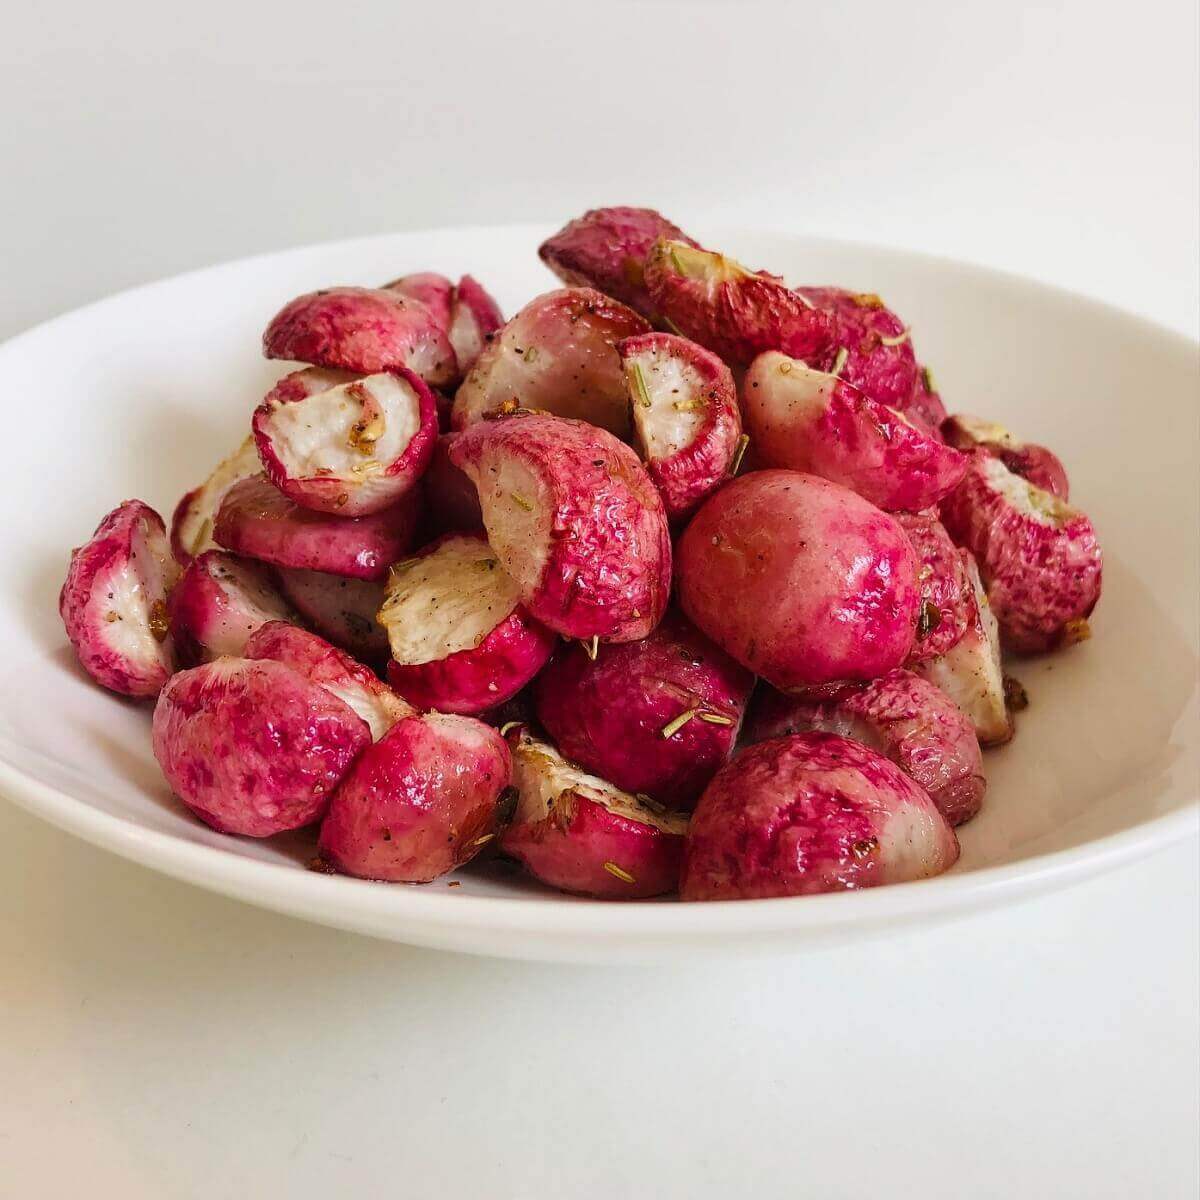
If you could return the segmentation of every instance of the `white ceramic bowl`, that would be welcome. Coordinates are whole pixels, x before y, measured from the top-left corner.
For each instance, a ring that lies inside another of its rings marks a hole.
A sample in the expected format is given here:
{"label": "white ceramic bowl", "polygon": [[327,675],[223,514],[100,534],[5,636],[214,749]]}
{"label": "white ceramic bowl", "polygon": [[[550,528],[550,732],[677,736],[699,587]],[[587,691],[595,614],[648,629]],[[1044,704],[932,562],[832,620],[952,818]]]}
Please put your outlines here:
{"label": "white ceramic bowl", "polygon": [[881,293],[912,325],[920,357],[932,367],[948,407],[991,417],[1058,451],[1068,464],[1074,499],[1094,517],[1105,551],[1105,585],[1091,641],[1060,655],[1015,666],[1031,698],[1012,745],[986,755],[989,790],[983,813],[961,830],[962,858],[952,873],[931,881],[838,895],[722,904],[606,903],[566,898],[513,876],[460,872],[461,887],[377,885],[306,871],[314,840],[308,833],[264,843],[220,836],[195,821],[169,796],[150,751],[148,708],[119,700],[87,682],[65,641],[55,605],[68,553],[118,501],[136,495],[168,515],[176,499],[244,436],[249,412],[283,367],[261,360],[258,337],[269,316],[291,295],[330,283],[375,283],[418,268],[474,273],[492,288],[507,312],[554,284],[534,253],[546,229],[507,227],[442,230],[342,242],[235,262],[127,292],[41,326],[0,347],[0,377],[7,381],[10,477],[0,522],[5,584],[0,611],[0,793],[73,833],[167,874],[282,912],[411,944],[517,957],[603,961],[656,960],[701,952],[785,950],[950,917],[1066,884],[1188,835],[1196,830],[1197,750],[1197,348],[1194,343],[1121,312],[1045,286],[984,269],[893,250],[761,232],[698,229],[702,240],[803,283],[830,282]]}

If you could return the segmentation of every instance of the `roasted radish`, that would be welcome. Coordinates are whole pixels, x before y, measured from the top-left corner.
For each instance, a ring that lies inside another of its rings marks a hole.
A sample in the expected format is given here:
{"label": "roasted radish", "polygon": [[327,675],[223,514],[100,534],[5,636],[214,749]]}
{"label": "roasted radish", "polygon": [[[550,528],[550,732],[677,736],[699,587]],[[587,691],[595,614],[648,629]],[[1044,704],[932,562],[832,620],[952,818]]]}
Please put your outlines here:
{"label": "roasted radish", "polygon": [[301,507],[284,496],[262,475],[241,481],[227,492],[218,512],[214,528],[214,539],[226,549],[283,567],[313,570],[361,579],[383,580],[390,566],[410,548],[419,517],[419,500],[416,492],[407,493],[397,504],[376,514],[357,518],[338,517]]}
{"label": "roasted radish", "polygon": [[861,687],[849,687],[828,698],[789,697],[770,689],[759,691],[746,727],[745,739],[752,743],[786,735],[815,731],[837,734],[860,743],[890,759],[926,791],[948,821],[955,826],[973,817],[981,807],[986,787],[978,739],[967,715],[933,684],[907,670],[895,670]]}
{"label": "roasted radish", "polygon": [[501,850],[521,861],[534,878],[560,890],[607,899],[640,899],[675,891],[687,818],[650,803],[574,766],[547,743],[537,740],[522,729],[511,732],[513,783],[519,795],[512,822],[501,836]]}
{"label": "roasted radish", "polygon": [[1009,470],[1025,479],[1034,486],[1047,491],[1065,501],[1069,499],[1069,484],[1065,468],[1057,456],[1046,447],[1020,441],[1004,426],[965,414],[956,414],[945,419],[941,425],[942,435],[949,444],[963,450],[979,449],[1001,460]]}
{"label": "roasted radish", "polygon": [[331,692],[279,662],[226,658],[175,674],[159,695],[153,722],[153,750],[170,786],[186,806],[217,831],[263,838],[309,824],[321,816],[335,787],[372,739],[367,724]]}
{"label": "roasted radish", "polygon": [[309,681],[325,688],[344,702],[368,725],[373,739],[377,741],[396,721],[415,714],[415,710],[367,668],[336,647],[315,634],[284,622],[272,622],[260,627],[246,642],[244,657],[253,660],[270,660],[284,663]]}
{"label": "roasted radish", "polygon": [[1001,460],[981,451],[973,451],[968,472],[959,486],[942,504],[942,518],[953,539],[973,552],[1005,641],[1017,652],[1037,653],[1087,637],[1087,619],[1100,596],[1103,558],[1092,523],[1082,512],[1011,471]]}
{"label": "roasted radish", "polygon": [[426,529],[429,535],[435,536],[450,532],[469,532],[483,528],[483,519],[475,486],[466,474],[453,464],[449,455],[449,449],[457,435],[452,433],[438,437],[429,466],[423,478],[423,487]]}
{"label": "roasted radish", "polygon": [[685,520],[705,497],[727,480],[740,447],[742,429],[735,385],[728,367],[718,358],[695,343],[670,334],[651,333],[624,340],[618,346],[629,389],[635,444],[660,495],[670,520]]}
{"label": "roasted radish", "polygon": [[927,793],[890,761],[857,742],[824,732],[773,738],[750,747],[719,772],[702,795],[689,826],[680,885],[681,899],[695,901],[807,895],[922,879],[946,871],[959,857],[956,834]]}
{"label": "roasted radish", "polygon": [[172,550],[179,564],[185,565],[195,556],[216,546],[212,533],[216,515],[224,496],[236,483],[261,473],[262,466],[252,434],[243,443],[235,453],[221,462],[203,484],[186,493],[177,504],[172,517],[170,536]]}
{"label": "roasted radish", "polygon": [[759,460],[768,465],[810,472],[850,488],[886,511],[915,511],[932,506],[957,485],[967,469],[965,456],[835,375],[813,369],[781,353],[770,351],[756,357],[743,379],[742,396],[747,431]]}
{"label": "roasted radish", "polygon": [[974,558],[969,551],[960,550],[959,554],[968,584],[965,630],[952,647],[937,657],[912,664],[913,671],[937,686],[970,718],[981,746],[993,746],[1007,742],[1013,736],[1013,726],[1007,707],[1001,659],[1000,635],[996,620],[988,603]]}
{"label": "roasted radish", "polygon": [[896,518],[908,536],[918,559],[918,579],[921,601],[914,645],[907,662],[909,666],[936,658],[948,652],[963,636],[974,617],[975,603],[964,557],[932,511],[916,513],[897,513]]}
{"label": "roasted radish", "polygon": [[698,246],[677,227],[653,209],[616,206],[586,211],[582,217],[573,220],[541,245],[538,252],[543,262],[565,283],[571,286],[591,286],[629,306],[652,322],[659,317],[644,283],[644,266],[651,248],[659,237],[664,237],[690,247]]}
{"label": "roasted radish", "polygon": [[531,618],[519,601],[517,588],[484,537],[452,533],[394,568],[378,618],[387,631],[393,660],[388,667],[388,678],[393,687],[419,708],[474,715],[509,700],[537,674],[553,651],[557,635]]}
{"label": "roasted radish", "polygon": [[737,478],[707,500],[685,530],[677,546],[678,595],[684,611],[697,626],[742,665],[784,691],[850,679],[870,679],[904,663],[913,646],[920,602],[915,552],[899,523],[853,492],[815,476],[770,469]]}
{"label": "roasted radish", "polygon": [[629,403],[616,345],[624,338],[648,331],[647,322],[631,309],[588,287],[556,290],[533,299],[488,342],[455,396],[452,423],[459,431],[481,420],[519,407],[586,421],[623,437],[629,431]]}
{"label": "roasted radish", "polygon": [[778,350],[797,359],[814,360],[833,353],[837,324],[831,316],[813,307],[803,296],[784,285],[777,277],[749,270],[729,257],[699,249],[682,241],[660,238],[652,248],[646,262],[645,281],[653,306],[670,328],[716,353],[732,367],[746,367],[761,351]]}
{"label": "roasted radish", "polygon": [[479,282],[469,275],[464,275],[455,288],[450,308],[448,336],[454,350],[460,374],[465,376],[471,369],[490,338],[504,324],[503,315],[495,301]]}
{"label": "roasted radish", "polygon": [[387,634],[375,618],[385,593],[384,583],[357,579],[310,570],[278,568],[276,573],[280,590],[309,626],[324,638],[363,661],[380,665],[388,653]]}
{"label": "roasted radish", "polygon": [[324,859],[342,872],[368,879],[415,883],[429,882],[473,858],[500,833],[505,815],[503,799],[510,777],[510,756],[503,738],[489,726],[466,717],[434,713],[399,720],[377,743],[366,750],[333,796],[318,839]]}
{"label": "roasted radish", "polygon": [[384,285],[384,289],[415,300],[426,307],[442,330],[449,330],[454,292],[454,286],[447,277],[435,272],[417,272],[398,278]]}
{"label": "roasted radish", "polygon": [[430,461],[439,426],[434,395],[419,377],[403,368],[359,378],[321,368],[308,368],[285,377],[268,394],[254,414],[252,425],[257,448],[268,478],[286,497],[307,508],[351,518],[377,513],[398,503],[417,483]]}
{"label": "roasted radish", "polygon": [[178,574],[161,516],[142,501],[127,500],[103,518],[88,542],[72,552],[58,607],[68,636],[82,666],[95,681],[114,692],[138,698],[156,696],[175,668],[175,650],[171,636],[167,600]]}
{"label": "roasted radish", "polygon": [[299,617],[280,593],[270,569],[258,562],[218,550],[202,552],[191,561],[176,585],[169,602],[171,629],[180,661],[190,666],[224,656],[243,657],[247,640],[258,628],[271,621],[295,622]]}
{"label": "roasted radish", "polygon": [[644,794],[671,808],[689,809],[713,774],[730,757],[753,682],[753,677],[681,617],[669,616],[644,640],[601,648],[593,658],[590,648],[575,643],[564,646],[534,684],[538,719],[566,757],[628,792]]}
{"label": "roasted radish", "polygon": [[434,387],[453,383],[458,373],[456,358],[444,322],[422,302],[393,290],[352,287],[336,287],[302,295],[290,302],[272,319],[263,336],[263,349],[267,358],[289,360],[367,375],[406,367]]}
{"label": "roasted radish", "polygon": [[670,593],[671,547],[662,500],[633,451],[602,430],[581,422],[528,414],[473,425],[456,438],[449,451],[451,460],[471,478],[477,488],[489,541],[501,563],[516,584],[518,596],[534,618],[566,637],[631,642],[645,636],[661,619]]}

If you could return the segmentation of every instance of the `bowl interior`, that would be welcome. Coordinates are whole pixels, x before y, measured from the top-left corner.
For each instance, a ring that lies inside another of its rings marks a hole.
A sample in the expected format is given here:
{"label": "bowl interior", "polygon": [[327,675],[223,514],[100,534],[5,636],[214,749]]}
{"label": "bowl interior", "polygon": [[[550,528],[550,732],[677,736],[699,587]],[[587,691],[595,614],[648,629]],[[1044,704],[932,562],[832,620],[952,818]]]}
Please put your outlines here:
{"label": "bowl interior", "polygon": [[[1080,851],[1191,805],[1195,797],[1197,688],[1196,346],[1177,336],[1098,304],[982,269],[884,249],[757,232],[700,229],[703,239],[800,282],[835,283],[880,293],[912,324],[920,358],[932,368],[949,409],[995,418],[1059,452],[1072,476],[1072,499],[1092,514],[1105,550],[1105,586],[1089,642],[1058,656],[1010,664],[1031,697],[1012,744],[985,756],[990,788],[983,814],[961,830],[963,857],[941,890],[952,897],[953,879],[1063,851]],[[300,869],[312,853],[314,837],[300,834],[264,843],[220,837],[193,821],[169,795],[150,753],[148,709],[107,695],[87,682],[66,645],[55,606],[69,548],[85,539],[102,513],[135,495],[164,513],[243,437],[249,412],[283,368],[260,358],[258,336],[268,317],[292,294],[330,283],[370,283],[431,266],[453,275],[469,270],[493,287],[506,312],[554,284],[533,253],[543,230],[520,227],[397,235],[305,249],[222,266],[127,293],[54,321],[0,348],[0,365],[9,383],[16,449],[0,523],[6,583],[0,602],[0,753],[8,791],[35,807],[55,793],[54,818],[68,824],[83,811],[119,820],[128,840],[147,834],[141,857],[152,862],[155,832],[196,847],[211,847],[214,878],[228,855]],[[598,906],[553,895],[508,874],[467,869],[457,890],[436,892],[436,903],[454,905],[469,897],[505,897],[582,912]],[[371,905],[435,904],[434,891],[380,887]],[[606,906],[608,930],[633,929],[646,906]],[[668,906],[693,928],[719,906]],[[330,896],[362,896],[349,880],[320,880]]]}

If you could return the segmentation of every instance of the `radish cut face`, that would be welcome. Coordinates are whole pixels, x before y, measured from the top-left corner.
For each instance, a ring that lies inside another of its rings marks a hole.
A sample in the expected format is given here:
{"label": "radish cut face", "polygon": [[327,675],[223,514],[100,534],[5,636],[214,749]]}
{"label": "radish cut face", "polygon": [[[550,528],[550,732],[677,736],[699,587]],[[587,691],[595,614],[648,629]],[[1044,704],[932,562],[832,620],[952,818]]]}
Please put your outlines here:
{"label": "radish cut face", "polygon": [[175,668],[175,648],[170,633],[167,599],[178,575],[161,516],[139,500],[126,501],[102,520],[89,542],[72,552],[68,573],[59,597],[60,616],[82,666],[96,682],[115,692],[136,697],[156,696]]}
{"label": "radish cut face", "polygon": [[266,398],[255,414],[253,426],[258,451],[270,479],[285,495],[306,507],[345,516],[369,515],[390,506],[414,486],[430,460],[437,434],[436,402],[422,380],[406,371],[383,372],[360,378],[315,367],[287,376]]}
{"label": "radish cut face", "polygon": [[379,617],[387,631],[394,660],[407,665],[426,663],[478,646],[497,625],[506,620],[519,603],[518,589],[485,538],[453,534],[442,540],[433,551],[395,568]]}
{"label": "radish cut face", "polygon": [[203,484],[185,494],[178,503],[173,514],[171,526],[171,546],[177,561],[182,565],[206,550],[217,548],[212,536],[216,514],[224,495],[237,483],[260,473],[262,468],[253,435],[247,437],[238,450],[219,464]]}
{"label": "radish cut face", "polygon": [[463,275],[455,289],[450,308],[448,335],[456,356],[460,372],[464,375],[473,367],[488,340],[504,323],[500,308],[479,282],[469,275]]}

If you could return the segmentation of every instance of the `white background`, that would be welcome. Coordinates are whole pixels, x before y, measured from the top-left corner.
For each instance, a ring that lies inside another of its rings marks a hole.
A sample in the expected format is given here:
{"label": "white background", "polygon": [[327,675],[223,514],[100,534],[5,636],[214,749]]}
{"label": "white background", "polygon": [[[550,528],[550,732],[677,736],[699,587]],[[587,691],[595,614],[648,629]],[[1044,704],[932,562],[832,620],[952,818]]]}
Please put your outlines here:
{"label": "white background", "polygon": [[[0,1197],[28,1197],[591,1196],[1195,1197],[1198,1181],[1198,886],[1195,842],[1072,891],[930,932],[790,959],[663,970],[550,967],[459,958],[371,942],[239,906],[115,860],[0,804]],[[126,285],[222,259],[310,240],[434,224],[564,218],[594,203],[653,203],[672,213],[888,242],[981,261],[1071,286],[1195,334],[1199,315],[1197,11],[1193,0],[1054,3],[566,3],[171,4],[118,1],[8,12],[0,41],[0,336]],[[43,438],[35,397],[7,398],[29,438]]]}

